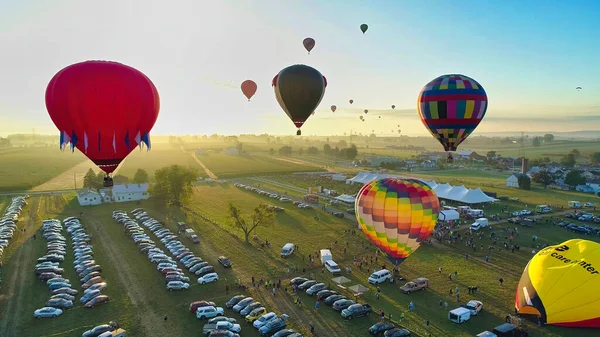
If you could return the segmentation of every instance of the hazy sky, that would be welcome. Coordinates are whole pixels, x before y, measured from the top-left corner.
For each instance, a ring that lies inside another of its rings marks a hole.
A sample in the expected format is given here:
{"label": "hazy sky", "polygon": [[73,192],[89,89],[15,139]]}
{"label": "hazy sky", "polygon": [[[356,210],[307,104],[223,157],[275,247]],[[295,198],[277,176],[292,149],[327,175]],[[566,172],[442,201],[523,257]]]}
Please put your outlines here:
{"label": "hazy sky", "polygon": [[[295,134],[295,128],[277,104],[270,83],[282,67],[302,62],[318,69],[328,78],[328,87],[320,107],[303,127],[303,134],[341,134],[348,131],[388,134],[399,125],[405,134],[426,134],[416,112],[416,97],[427,82],[441,74],[461,73],[477,79],[488,92],[489,110],[477,131],[567,131],[600,129],[600,18],[600,1],[590,0],[452,0],[397,0],[381,1],[323,0],[319,1],[245,0],[102,0],[0,0],[0,134],[19,132],[58,133],[45,111],[44,96],[47,83],[56,72],[70,64],[91,59],[115,60],[143,71],[157,85],[161,98],[161,110],[153,134],[222,133],[260,133]],[[242,94],[238,85],[245,79],[254,79],[260,88],[250,103]],[[309,56],[302,47],[304,37],[313,37],[317,44]],[[365,123],[358,119],[363,109],[371,110]],[[364,36],[358,28],[364,22],[370,26]],[[334,114],[328,109],[333,103],[339,108]],[[352,109],[347,101],[354,98]]]}

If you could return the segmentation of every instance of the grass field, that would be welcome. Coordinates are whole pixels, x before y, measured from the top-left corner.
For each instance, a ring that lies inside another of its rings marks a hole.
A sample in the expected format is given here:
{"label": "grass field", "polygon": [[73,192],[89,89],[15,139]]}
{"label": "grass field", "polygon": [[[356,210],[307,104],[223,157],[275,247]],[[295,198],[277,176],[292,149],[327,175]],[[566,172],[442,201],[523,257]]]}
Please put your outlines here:
{"label": "grass field", "polygon": [[[35,186],[42,184],[72,167],[86,160],[85,156],[76,150],[73,154],[70,151],[60,152],[58,148],[52,147],[30,147],[28,148],[18,148],[0,149],[0,191],[20,191],[27,190]],[[72,175],[70,187],[73,185]]]}
{"label": "grass field", "polygon": [[145,149],[132,151],[119,168],[118,174],[124,175],[130,178],[133,178],[138,168],[146,170],[152,178],[155,171],[163,167],[171,165],[179,165],[185,167],[196,169],[198,176],[206,177],[205,173],[200,166],[190,154],[181,150],[179,147],[168,144],[153,145],[150,151],[146,151]]}
{"label": "grass field", "polygon": [[281,160],[275,159],[278,157],[256,156],[240,156],[221,154],[214,154],[199,155],[198,157],[214,174],[220,178],[227,178],[245,176],[259,175],[278,173],[285,173],[311,171],[317,171],[322,169],[315,166],[307,165],[292,161]]}

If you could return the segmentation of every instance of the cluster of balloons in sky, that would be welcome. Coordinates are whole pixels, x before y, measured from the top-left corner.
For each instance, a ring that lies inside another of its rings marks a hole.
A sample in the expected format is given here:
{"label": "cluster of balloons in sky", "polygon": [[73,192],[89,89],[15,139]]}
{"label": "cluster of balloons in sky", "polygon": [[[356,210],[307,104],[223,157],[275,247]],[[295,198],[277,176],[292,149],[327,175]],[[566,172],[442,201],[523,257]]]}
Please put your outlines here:
{"label": "cluster of balloons in sky", "polygon": [[[160,102],[158,91],[150,79],[139,71],[129,66],[109,61],[87,61],[71,65],[61,70],[51,79],[46,91],[46,107],[51,118],[61,134],[60,148],[64,149],[69,143],[72,151],[76,147],[107,174],[107,184],[111,183],[109,175],[135,147],[145,145],[150,148],[149,134],[156,121],[159,112]],[[432,135],[437,138],[446,151],[455,151],[458,145],[470,135],[486,114],[488,100],[485,90],[476,80],[463,75],[443,75],[426,84],[419,94],[417,108],[421,120]],[[301,135],[301,127],[316,110],[323,98],[327,87],[327,79],[316,69],[307,65],[297,64],[282,69],[271,81],[276,100],[297,128],[297,135]],[[258,86],[253,80],[246,80],[241,85],[242,93],[250,100],[257,92]],[[302,43],[309,53],[315,46],[315,40],[307,37]],[[359,27],[363,34],[367,32],[369,25],[363,24]],[[332,105],[330,109],[334,113],[338,106]],[[368,114],[370,110],[364,109],[364,115]],[[354,100],[350,98],[349,103],[353,104]],[[364,121],[362,114],[359,118]]]}

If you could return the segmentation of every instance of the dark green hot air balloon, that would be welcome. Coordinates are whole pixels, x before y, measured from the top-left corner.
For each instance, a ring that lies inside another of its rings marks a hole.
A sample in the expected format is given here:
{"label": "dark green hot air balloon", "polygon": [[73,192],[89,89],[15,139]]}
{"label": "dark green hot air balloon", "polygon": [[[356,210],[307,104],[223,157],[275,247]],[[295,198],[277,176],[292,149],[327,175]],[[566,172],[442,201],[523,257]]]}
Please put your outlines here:
{"label": "dark green hot air balloon", "polygon": [[317,108],[323,98],[327,84],[326,78],[317,70],[309,66],[300,64],[287,67],[280,71],[274,78],[272,83],[277,101],[281,107],[298,129],[296,135],[301,135],[300,129],[305,122]]}
{"label": "dark green hot air balloon", "polygon": [[366,24],[362,24],[361,23],[360,28],[363,34],[368,30],[368,25]]}

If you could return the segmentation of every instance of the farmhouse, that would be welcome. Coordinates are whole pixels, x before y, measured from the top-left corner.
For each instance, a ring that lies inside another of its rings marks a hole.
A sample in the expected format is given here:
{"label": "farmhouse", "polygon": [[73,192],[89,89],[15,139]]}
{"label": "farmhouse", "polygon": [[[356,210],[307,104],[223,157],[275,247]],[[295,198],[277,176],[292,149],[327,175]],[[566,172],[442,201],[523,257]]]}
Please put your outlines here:
{"label": "farmhouse", "polygon": [[114,185],[112,188],[112,198],[114,202],[122,202],[133,201],[144,200],[149,198],[149,194],[147,191],[149,186],[146,182],[142,184],[128,184]]}
{"label": "farmhouse", "polygon": [[233,155],[239,155],[239,150],[237,148],[233,147],[229,147],[223,151],[224,154]]}
{"label": "farmhouse", "polygon": [[84,189],[77,191],[77,198],[80,205],[82,206],[97,205],[102,203],[102,201],[99,193],[95,191],[88,188],[84,188]]}
{"label": "farmhouse", "polygon": [[524,176],[525,174],[520,173],[516,173],[511,175],[506,179],[506,186],[509,187],[519,188],[519,183],[518,181],[520,176]]}
{"label": "farmhouse", "polygon": [[456,154],[458,158],[458,159],[465,160],[480,161],[484,161],[487,157],[480,155],[473,151],[468,150],[466,151],[460,151]]}
{"label": "farmhouse", "polygon": [[391,157],[381,156],[379,157],[374,157],[368,158],[368,160],[371,166],[376,167],[380,167],[382,163],[402,163],[403,161],[402,159],[395,157]]}

